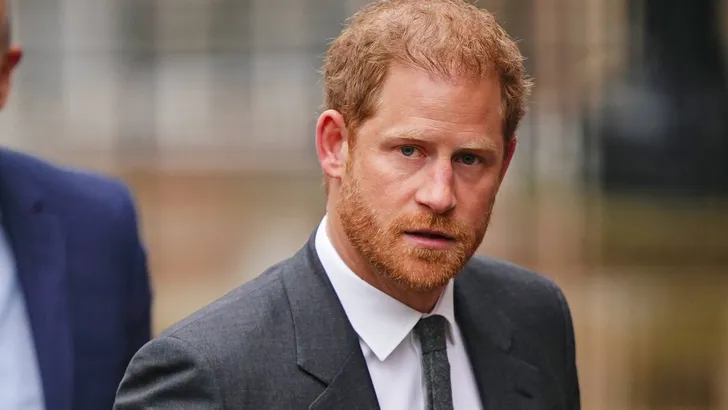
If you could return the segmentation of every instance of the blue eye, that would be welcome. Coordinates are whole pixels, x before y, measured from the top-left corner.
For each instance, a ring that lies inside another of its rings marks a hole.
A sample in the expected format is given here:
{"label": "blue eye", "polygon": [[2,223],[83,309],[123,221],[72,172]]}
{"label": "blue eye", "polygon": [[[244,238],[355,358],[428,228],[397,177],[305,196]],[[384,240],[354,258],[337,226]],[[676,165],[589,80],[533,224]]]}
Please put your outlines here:
{"label": "blue eye", "polygon": [[405,156],[409,157],[415,154],[417,149],[411,146],[403,146],[399,148],[400,152]]}
{"label": "blue eye", "polygon": [[466,165],[473,165],[477,164],[480,160],[481,159],[477,156],[472,154],[463,154],[459,156],[459,161]]}

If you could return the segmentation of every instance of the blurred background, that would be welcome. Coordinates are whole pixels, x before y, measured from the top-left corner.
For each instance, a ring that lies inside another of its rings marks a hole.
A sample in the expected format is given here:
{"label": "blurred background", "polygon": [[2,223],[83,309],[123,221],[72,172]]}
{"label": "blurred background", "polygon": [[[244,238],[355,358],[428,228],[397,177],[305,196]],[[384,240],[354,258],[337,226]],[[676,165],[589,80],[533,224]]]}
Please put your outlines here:
{"label": "blurred background", "polygon": [[[728,7],[720,0],[483,0],[477,4],[491,10],[520,44],[537,85],[531,107],[519,133],[519,148],[496,207],[493,224],[479,252],[513,261],[548,275],[564,288],[574,315],[584,410],[728,409],[728,91],[724,57],[728,41]],[[27,51],[16,76],[10,104],[0,115],[0,143],[65,164],[84,167],[119,176],[131,185],[137,200],[154,283],[155,334],[301,248],[323,214],[324,198],[314,144],[314,124],[322,102],[320,66],[325,47],[364,0],[24,0],[14,2],[14,37]]]}

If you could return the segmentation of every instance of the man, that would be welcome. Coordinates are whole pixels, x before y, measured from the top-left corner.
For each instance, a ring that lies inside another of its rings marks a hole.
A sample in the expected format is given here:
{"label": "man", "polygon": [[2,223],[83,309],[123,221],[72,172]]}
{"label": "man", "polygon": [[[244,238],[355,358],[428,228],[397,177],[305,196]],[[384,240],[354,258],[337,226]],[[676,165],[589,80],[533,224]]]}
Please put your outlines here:
{"label": "man", "polygon": [[[135,212],[128,190],[121,184],[101,177],[59,168],[23,154],[0,148],[0,409],[27,410],[97,410],[112,407],[117,387],[132,356],[150,337],[150,292],[144,252],[138,237]],[[0,47],[0,107],[4,106],[10,86],[11,73],[21,59],[21,49],[10,46],[9,12],[5,0],[0,0],[0,17],[2,24]]]}
{"label": "man", "polygon": [[301,251],[163,333],[135,354],[117,393],[115,409],[479,409],[580,409],[572,320],[565,298],[555,283],[517,266],[487,258],[471,258],[484,237],[495,197],[515,150],[515,134],[530,87],[518,48],[488,13],[459,0],[394,0],[375,2],[359,11],[328,51],[324,71],[326,110],[319,118],[316,130],[318,156],[327,181],[327,216]]}

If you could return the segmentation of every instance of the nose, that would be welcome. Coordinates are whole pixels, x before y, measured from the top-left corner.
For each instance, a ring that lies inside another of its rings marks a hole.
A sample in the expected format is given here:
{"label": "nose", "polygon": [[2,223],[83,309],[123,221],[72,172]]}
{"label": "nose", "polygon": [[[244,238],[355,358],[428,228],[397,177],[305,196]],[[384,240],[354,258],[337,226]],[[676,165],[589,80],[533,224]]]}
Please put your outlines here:
{"label": "nose", "polygon": [[456,204],[456,199],[454,194],[452,165],[449,159],[446,161],[441,161],[433,165],[431,171],[425,178],[425,180],[416,193],[415,198],[418,203],[429,208],[433,213],[441,215],[445,214],[454,208]]}

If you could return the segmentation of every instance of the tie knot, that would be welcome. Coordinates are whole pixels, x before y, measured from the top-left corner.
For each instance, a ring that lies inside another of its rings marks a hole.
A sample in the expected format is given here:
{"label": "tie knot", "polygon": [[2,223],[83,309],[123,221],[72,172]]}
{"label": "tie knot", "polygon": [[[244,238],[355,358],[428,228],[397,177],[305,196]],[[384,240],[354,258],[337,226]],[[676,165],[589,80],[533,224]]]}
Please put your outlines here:
{"label": "tie knot", "polygon": [[444,316],[434,315],[419,320],[414,329],[418,337],[419,337],[422,348],[422,353],[425,354],[433,352],[446,350],[446,331],[447,321]]}

